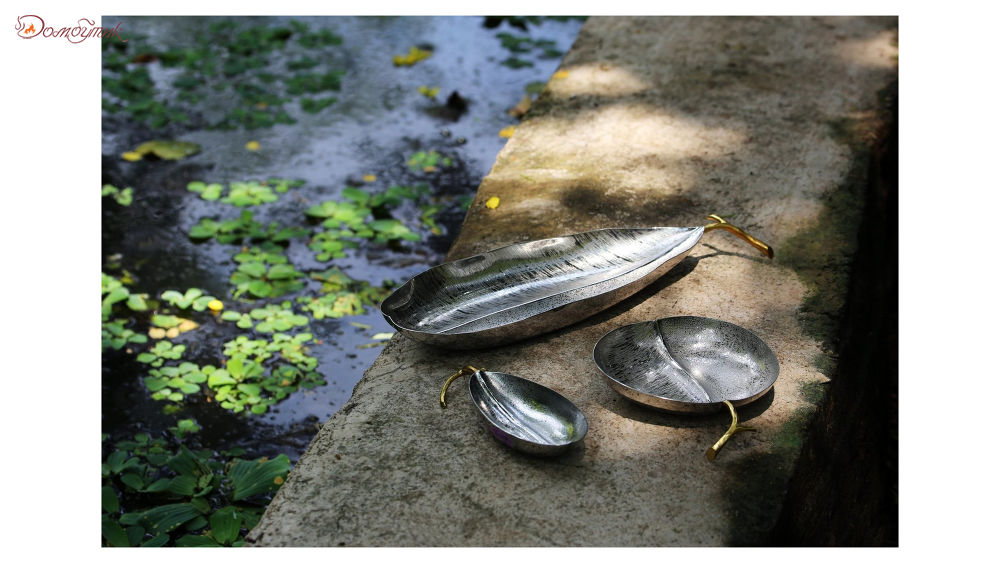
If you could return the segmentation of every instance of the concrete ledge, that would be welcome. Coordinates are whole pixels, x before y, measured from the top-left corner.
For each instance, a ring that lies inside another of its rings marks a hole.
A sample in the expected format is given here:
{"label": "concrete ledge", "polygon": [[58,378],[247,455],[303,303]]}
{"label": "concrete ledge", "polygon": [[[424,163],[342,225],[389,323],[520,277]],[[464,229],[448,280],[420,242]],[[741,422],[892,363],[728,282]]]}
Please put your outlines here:
{"label": "concrete ledge", "polygon": [[[320,431],[249,538],[258,545],[479,546],[645,546],[761,544],[775,523],[808,420],[835,360],[830,354],[844,301],[866,183],[866,155],[884,131],[878,114],[879,94],[896,80],[895,18],[590,18],[561,66],[569,76],[552,79],[483,182],[449,258],[454,259],[510,243],[606,227],[702,225],[708,213],[720,214],[776,248],[773,263],[729,234],[710,232],[680,265],[638,295],[575,326],[510,346],[478,352],[446,352],[395,337],[355,389],[352,399]],[[713,464],[702,454],[728,426],[728,416],[680,417],[630,404],[606,386],[590,356],[594,344],[604,333],[625,324],[674,315],[704,315],[737,323],[755,332],[776,351],[782,370],[773,392],[739,412],[759,432],[738,434]],[[449,409],[440,409],[436,397],[445,378],[464,364],[528,377],[554,389],[580,405],[591,425],[583,447],[553,461],[524,457],[505,448],[485,432],[464,390],[453,389]],[[502,203],[492,211],[483,205],[493,195]]]}

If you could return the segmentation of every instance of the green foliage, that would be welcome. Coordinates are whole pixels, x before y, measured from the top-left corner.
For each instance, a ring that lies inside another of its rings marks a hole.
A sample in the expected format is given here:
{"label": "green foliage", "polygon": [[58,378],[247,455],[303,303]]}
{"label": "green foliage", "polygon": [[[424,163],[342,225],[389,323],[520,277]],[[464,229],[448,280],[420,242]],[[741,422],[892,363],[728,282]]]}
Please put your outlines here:
{"label": "green foliage", "polygon": [[275,192],[284,193],[291,187],[301,185],[301,181],[273,178],[263,182],[248,181],[244,182],[231,182],[228,186],[228,194],[223,199],[222,195],[224,186],[218,183],[207,184],[198,180],[188,184],[187,189],[192,192],[200,194],[201,198],[210,201],[215,201],[221,198],[222,202],[238,207],[254,206],[277,201],[278,197]]}
{"label": "green foliage", "polygon": [[514,69],[534,66],[532,62],[518,58],[516,55],[537,52],[539,57],[544,59],[561,57],[562,52],[557,49],[555,41],[543,39],[533,39],[528,36],[517,36],[502,31],[496,35],[501,41],[501,45],[506,49],[511,52],[512,56],[499,63]]}
{"label": "green foliage", "polygon": [[433,172],[438,170],[438,165],[446,167],[452,166],[453,162],[451,158],[443,156],[434,149],[429,151],[420,151],[416,152],[408,159],[407,163],[410,169],[414,171]]}
{"label": "green foliage", "polygon": [[191,395],[201,391],[200,385],[207,382],[209,378],[218,368],[210,365],[201,367],[191,362],[184,362],[175,366],[166,366],[150,370],[149,375],[143,379],[145,385],[152,392],[151,397],[155,400],[168,400],[174,402],[181,402],[186,395]]}
{"label": "green foliage", "polygon": [[349,230],[328,230],[317,234],[311,239],[308,245],[310,249],[316,252],[316,260],[323,262],[328,261],[332,259],[347,256],[343,251],[346,248],[357,248],[358,244],[354,241],[347,238],[355,236],[355,233]]}
{"label": "green foliage", "polygon": [[186,347],[179,344],[175,345],[168,341],[160,341],[148,351],[140,354],[136,358],[137,361],[151,365],[153,367],[159,367],[163,365],[165,360],[171,359],[176,360],[181,358]]}
{"label": "green foliage", "polygon": [[181,419],[177,421],[177,425],[169,428],[170,432],[178,439],[183,439],[185,436],[199,432],[201,428],[197,423],[195,419],[189,419]]}
{"label": "green foliage", "polygon": [[307,93],[315,94],[325,91],[339,91],[341,86],[341,78],[345,72],[341,71],[333,71],[321,74],[317,73],[297,73],[285,82],[287,92],[292,95],[301,95]]}
{"label": "green foliage", "polygon": [[[102,536],[107,546],[144,546],[243,545],[242,537],[256,525],[272,493],[286,480],[291,461],[284,454],[272,459],[247,460],[240,457],[245,454],[241,448],[219,453],[208,450],[193,451],[182,445],[170,446],[165,439],[137,433],[132,440],[120,441],[109,450],[102,467]],[[175,433],[178,439],[191,433],[197,423],[181,420],[177,427],[188,429]]]}
{"label": "green foliage", "polygon": [[338,100],[334,97],[314,98],[310,98],[304,97],[300,99],[301,109],[307,113],[314,114],[319,112],[333,104]]}
{"label": "green foliage", "polygon": [[[205,295],[201,289],[195,288],[190,288],[183,294],[175,290],[167,290],[162,293],[160,297],[163,301],[171,305],[180,309],[185,309],[190,308],[196,311],[200,312],[205,310],[210,302],[217,299],[210,295]],[[170,328],[169,326],[164,328]]]}
{"label": "green foliage", "polygon": [[270,341],[240,336],[226,343],[224,353],[229,357],[224,370],[218,370],[208,378],[208,385],[215,393],[214,399],[224,408],[238,412],[248,409],[252,414],[264,414],[269,406],[283,399],[300,388],[311,388],[325,383],[321,375],[315,371],[318,361],[309,355],[304,344],[312,339],[312,335],[308,333],[293,334],[275,333]]}
{"label": "green foliage", "polygon": [[216,183],[206,184],[200,181],[189,182],[187,188],[190,192],[199,193],[202,199],[210,201],[217,201],[221,196],[223,187],[222,184]]}
{"label": "green foliage", "polygon": [[[378,244],[396,240],[418,241],[421,237],[398,220],[384,217],[389,215],[389,208],[398,206],[405,200],[416,200],[430,192],[426,185],[406,186],[394,185],[382,192],[371,194],[353,187],[345,187],[341,193],[344,199],[339,201],[326,201],[308,208],[306,213],[309,217],[325,219],[322,224],[328,229],[313,236],[308,247],[316,253],[316,259],[322,262],[345,256],[344,249],[358,247],[356,239],[371,239]],[[430,157],[436,163],[441,156],[432,151],[423,155],[434,154]]]}
{"label": "green foliage", "polygon": [[258,298],[278,297],[302,289],[303,284],[300,280],[305,274],[294,269],[291,265],[284,263],[273,264],[257,261],[246,260],[240,263],[236,271],[230,276],[230,282],[234,285],[233,296],[237,298],[246,293]]}
{"label": "green foliage", "polygon": [[338,268],[333,267],[321,272],[315,272],[310,275],[312,279],[323,282],[321,290],[327,295],[316,297],[301,296],[296,300],[319,321],[325,318],[338,318],[349,315],[358,315],[364,313],[364,307],[376,305],[389,295],[394,284],[387,279],[381,286],[373,286],[364,281],[355,280],[349,277]]}
{"label": "green foliage", "polygon": [[[301,28],[298,38],[298,43],[304,47],[309,48],[313,48],[323,46],[338,45],[342,45],[342,38],[325,29],[310,33]],[[293,24],[300,22],[293,22]]]}
{"label": "green foliage", "polygon": [[144,344],[149,341],[146,335],[136,333],[132,330],[125,327],[125,320],[111,320],[102,322],[102,351],[111,348],[119,350],[129,343],[140,344]]}
{"label": "green foliage", "polygon": [[[327,30],[310,31],[306,24],[266,26],[255,25],[242,28],[233,21],[213,22],[208,31],[200,34],[194,43],[162,50],[153,49],[136,40],[105,48],[103,55],[103,89],[102,108],[111,113],[125,113],[133,119],[159,128],[171,123],[201,123],[205,121],[196,104],[209,95],[234,97],[237,101],[225,116],[209,125],[221,129],[245,128],[249,129],[268,128],[280,123],[295,123],[283,106],[298,95],[339,89],[342,71],[323,68],[327,57],[310,58],[303,50],[341,45],[341,38]],[[153,79],[149,68],[158,64],[166,68],[181,68],[171,82],[177,93],[170,98]],[[300,102],[304,111],[314,113],[333,102],[323,99]],[[278,75],[287,70],[300,72],[288,80],[278,80]],[[291,58],[276,56],[276,51],[291,51]],[[316,73],[301,73],[316,68]]]}
{"label": "green foliage", "polygon": [[[288,331],[296,327],[308,325],[308,319],[304,316],[295,314],[289,301],[285,301],[279,305],[271,304],[252,310],[248,313],[241,314],[235,311],[228,311],[222,314],[220,318],[227,321],[235,321],[240,328],[248,329],[252,326],[257,332],[266,333]],[[252,325],[256,321],[256,326]]]}
{"label": "green foliage", "polygon": [[129,187],[122,189],[120,189],[110,184],[106,184],[102,187],[102,191],[101,193],[102,197],[111,196],[119,204],[123,206],[128,206],[132,203],[133,193],[133,188]]}
{"label": "green foliage", "polygon": [[102,322],[110,319],[114,305],[120,302],[124,302],[128,308],[134,311],[145,311],[149,308],[147,304],[148,294],[133,294],[124,284],[121,280],[102,272],[101,277],[102,306],[101,310],[102,314]]}
{"label": "green foliage", "polygon": [[220,221],[208,218],[203,218],[189,230],[188,236],[195,241],[201,241],[213,238],[224,244],[238,244],[248,241],[263,241],[268,240],[276,242],[284,241],[307,235],[308,231],[302,228],[282,227],[273,222],[265,228],[264,225],[254,220],[254,216],[252,210],[242,210],[238,218]]}
{"label": "green foliage", "polygon": [[516,57],[509,57],[500,62],[500,64],[508,67],[514,69],[524,68],[529,67],[533,67],[533,63]]}

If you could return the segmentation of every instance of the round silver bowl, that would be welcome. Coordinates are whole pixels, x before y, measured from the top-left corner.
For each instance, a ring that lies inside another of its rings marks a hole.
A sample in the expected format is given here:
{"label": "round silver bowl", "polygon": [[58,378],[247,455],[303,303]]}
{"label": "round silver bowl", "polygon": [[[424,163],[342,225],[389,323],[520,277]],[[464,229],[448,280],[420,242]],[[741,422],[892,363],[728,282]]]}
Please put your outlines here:
{"label": "round silver bowl", "polygon": [[729,432],[706,453],[711,460],[733,433],[752,429],[738,424],[735,407],[747,404],[761,397],[771,389],[779,374],[778,359],[766,343],[750,331],[737,325],[716,319],[692,316],[678,316],[628,325],[613,330],[600,339],[594,349],[594,359],[609,385],[620,394],[637,403],[674,413],[712,413],[728,407],[733,419]]}

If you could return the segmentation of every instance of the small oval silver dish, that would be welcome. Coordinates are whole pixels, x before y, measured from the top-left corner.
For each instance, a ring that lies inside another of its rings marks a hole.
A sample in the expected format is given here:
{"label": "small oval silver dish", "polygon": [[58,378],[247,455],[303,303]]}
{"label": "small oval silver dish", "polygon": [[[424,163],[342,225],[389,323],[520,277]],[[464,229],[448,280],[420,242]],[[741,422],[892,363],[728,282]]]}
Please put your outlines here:
{"label": "small oval silver dish", "polygon": [[717,215],[711,215],[712,223],[706,226],[627,229],[604,229],[506,246],[482,254],[436,266],[410,279],[382,302],[380,309],[387,321],[402,334],[417,341],[449,348],[481,348],[492,347],[537,335],[569,325],[598,312],[630,296],[664,274],[684,258],[708,230],[725,229],[744,239],[766,256],[774,257],[770,247]]}
{"label": "small oval silver dish", "polygon": [[628,399],[644,405],[674,413],[691,414],[719,412],[726,405],[733,419],[729,431],[705,453],[712,461],[732,434],[754,429],[739,425],[735,407],[747,404],[761,397],[771,389],[778,376],[779,366],[776,356],[765,342],[747,329],[721,320],[692,316],[678,316],[628,325],[616,329],[603,336],[594,347],[594,359],[610,386]]}
{"label": "small oval silver dish", "polygon": [[486,371],[468,365],[448,378],[442,389],[439,400],[442,408],[447,406],[445,395],[450,384],[459,377],[469,375],[469,392],[488,430],[497,440],[512,448],[532,455],[551,456],[561,453],[584,438],[588,429],[586,417],[575,404],[550,388],[523,378],[503,373]]}

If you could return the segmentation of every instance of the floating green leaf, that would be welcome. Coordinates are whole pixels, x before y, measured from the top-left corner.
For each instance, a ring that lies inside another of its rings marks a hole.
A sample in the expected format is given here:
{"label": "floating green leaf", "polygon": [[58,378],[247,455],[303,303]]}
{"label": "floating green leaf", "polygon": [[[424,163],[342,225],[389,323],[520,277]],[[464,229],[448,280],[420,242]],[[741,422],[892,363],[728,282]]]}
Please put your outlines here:
{"label": "floating green leaf", "polygon": [[234,490],[233,499],[237,501],[276,490],[285,479],[290,468],[290,459],[283,454],[279,454],[276,458],[269,460],[246,461],[242,460],[236,462],[227,473],[227,477],[232,485]]}

